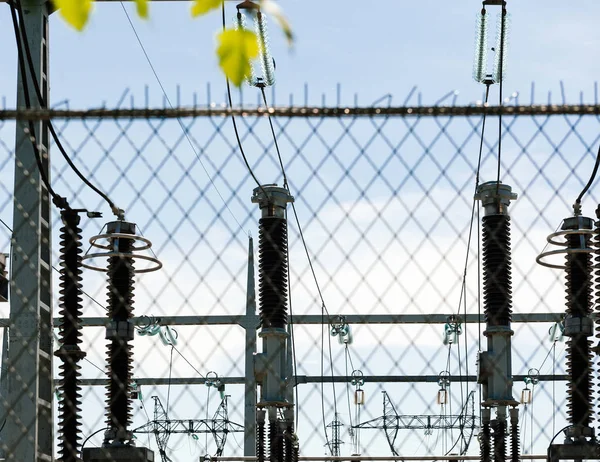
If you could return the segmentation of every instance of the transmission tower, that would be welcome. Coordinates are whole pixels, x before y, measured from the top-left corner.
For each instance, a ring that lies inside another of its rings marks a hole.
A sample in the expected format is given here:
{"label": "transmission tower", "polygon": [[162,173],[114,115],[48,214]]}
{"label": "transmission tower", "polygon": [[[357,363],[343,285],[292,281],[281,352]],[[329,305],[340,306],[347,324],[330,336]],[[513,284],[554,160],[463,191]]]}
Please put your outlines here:
{"label": "transmission tower", "polygon": [[167,414],[158,396],[153,396],[154,402],[154,419],[142,426],[133,430],[133,434],[154,434],[156,439],[157,444],[162,462],[173,462],[166,454],[167,445],[171,434],[189,434],[189,435],[210,433],[212,435],[216,445],[215,457],[222,456],[228,433],[244,433],[244,426],[229,420],[228,415],[227,395],[225,395],[221,401],[212,419],[169,419]]}
{"label": "transmission tower", "polygon": [[[412,430],[421,430],[430,431],[436,429],[457,429],[461,430],[461,437],[463,440],[463,449],[460,454],[465,454],[468,449],[474,430],[479,427],[479,419],[475,416],[474,405],[474,391],[470,392],[460,414],[458,415],[399,415],[397,412],[386,391],[382,391],[383,397],[383,416],[355,425],[354,428],[361,429],[384,429],[388,443],[394,456],[400,456],[394,445],[397,437],[398,431],[403,429]],[[464,430],[470,431],[466,436]]]}

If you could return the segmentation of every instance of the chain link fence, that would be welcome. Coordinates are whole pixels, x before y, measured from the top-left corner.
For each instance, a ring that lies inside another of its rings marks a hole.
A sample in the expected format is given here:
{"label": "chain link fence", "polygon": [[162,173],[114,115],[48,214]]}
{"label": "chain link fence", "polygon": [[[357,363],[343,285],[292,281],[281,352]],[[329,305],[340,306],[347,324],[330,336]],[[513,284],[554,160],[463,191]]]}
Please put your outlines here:
{"label": "chain link fence", "polygon": [[[498,117],[490,115],[482,142],[482,115],[342,115],[335,117],[300,111],[272,119],[307,251],[295,220],[289,216],[290,320],[293,324],[297,393],[297,430],[302,455],[393,455],[391,445],[400,455],[478,454],[477,428],[452,421],[451,416],[479,416],[476,355],[485,345],[480,292],[479,202],[473,205],[479,148],[483,142],[479,183],[497,179]],[[134,310],[138,325],[134,345],[133,428],[141,428],[162,415],[172,420],[204,420],[207,426],[177,433],[135,433],[139,445],[151,448],[161,457],[160,447],[171,460],[195,460],[222,449],[222,455],[244,455],[246,356],[245,318],[247,297],[249,236],[257,236],[259,209],[250,200],[255,184],[244,163],[228,117],[214,115],[182,118],[65,118],[53,122],[65,149],[87,178],[110,196],[153,247],[146,254],[160,259],[162,270],[136,276]],[[565,309],[563,273],[536,265],[535,259],[563,218],[571,215],[573,201],[588,179],[599,140],[598,115],[565,114],[503,116],[501,178],[519,197],[512,203],[513,351],[514,397],[519,400],[524,389],[533,391],[533,400],[520,406],[522,453],[542,454],[567,417],[564,340],[556,323]],[[105,323],[107,300],[106,274],[83,270],[84,361],[80,362],[83,392],[81,413],[86,447],[99,446],[104,438],[106,359]],[[283,184],[284,179],[267,119],[252,112],[237,119],[240,140],[253,172],[261,184]],[[101,198],[82,183],[52,145],[51,182],[55,192],[67,198],[72,207],[103,212],[103,218],[81,218],[83,240],[105,232],[112,215]],[[0,252],[11,253],[14,198],[16,121],[0,120]],[[402,425],[411,416],[440,417],[445,424],[428,428],[426,423],[399,430],[352,428],[393,411]],[[52,207],[52,263],[60,269],[59,240],[60,216]],[[583,202],[584,215],[590,216],[600,198],[593,187]],[[52,287],[55,316],[60,277],[52,271]],[[58,432],[58,396],[54,396],[54,432]],[[218,421],[230,425],[228,432],[208,427]],[[59,360],[54,358],[53,376],[59,378]],[[5,319],[9,317],[9,303],[1,305]],[[226,419],[221,401],[228,395]]]}

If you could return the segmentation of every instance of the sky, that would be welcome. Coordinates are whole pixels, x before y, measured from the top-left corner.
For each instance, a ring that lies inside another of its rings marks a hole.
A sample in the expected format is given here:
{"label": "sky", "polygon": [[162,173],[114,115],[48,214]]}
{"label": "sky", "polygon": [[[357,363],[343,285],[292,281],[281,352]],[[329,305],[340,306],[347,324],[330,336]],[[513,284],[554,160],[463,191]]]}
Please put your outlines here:
{"label": "sky", "polygon": [[[452,89],[460,92],[459,101],[465,104],[481,99],[482,88],[471,79],[476,16],[481,4],[475,1],[447,2],[425,0],[417,3],[386,1],[369,4],[357,1],[347,3],[291,0],[280,3],[292,24],[297,39],[292,51],[288,51],[283,36],[274,24],[270,24],[272,51],[277,63],[276,101],[287,102],[290,93],[299,101],[304,101],[304,83],[309,85],[309,102],[318,103],[324,93],[330,105],[336,101],[336,84],[342,83],[341,98],[346,105],[352,103],[356,92],[361,104],[368,104],[389,93],[395,104],[401,104],[413,86],[417,86],[425,103],[433,103]],[[559,82],[564,81],[567,100],[578,102],[580,90],[593,100],[593,85],[600,65],[592,58],[600,40],[593,24],[600,6],[591,0],[577,2],[576,6],[555,0],[544,2],[508,2],[508,10],[512,15],[506,86],[507,96],[517,90],[528,102],[531,82],[536,84],[536,99],[545,103],[549,90],[557,102],[562,100]],[[143,98],[143,86],[148,84],[155,104],[161,104],[156,82],[119,2],[97,3],[87,29],[80,33],[69,27],[55,13],[51,19],[51,82],[53,103],[68,99],[74,107],[116,103],[125,88],[130,88],[139,98]],[[224,85],[216,63],[214,37],[220,26],[220,14],[214,13],[198,19],[191,19],[187,2],[154,2],[148,21],[137,19],[131,4],[126,4],[141,39],[169,96],[175,98],[175,86],[180,85],[182,97],[190,103],[192,92],[198,92],[200,102],[205,101],[206,83],[212,83],[213,100],[223,103]],[[16,74],[15,46],[4,46],[2,52],[3,68],[0,74],[0,95],[5,96],[9,106],[13,103]],[[8,6],[0,9],[1,43],[14,44]],[[234,2],[227,1],[228,21],[234,17]]]}
{"label": "sky", "polygon": [[[361,121],[275,121],[300,217],[331,312],[453,312],[457,302],[469,220],[479,119]],[[79,164],[128,209],[130,216],[153,241],[165,271],[140,278],[137,302],[139,314],[241,313],[245,294],[246,228],[256,234],[257,209],[248,200],[253,187],[238,157],[229,122],[199,120],[190,127],[193,142],[245,231],[240,234],[197,162],[175,121],[58,125]],[[392,105],[415,104],[471,104],[482,98],[483,87],[471,78],[476,16],[481,3],[429,1],[331,2],[309,0],[280,2],[298,37],[291,52],[274,24],[270,24],[272,53],[277,62],[277,83],[270,101],[277,105],[294,104],[337,105],[338,86],[341,105],[370,105],[390,93]],[[562,288],[555,273],[537,267],[533,261],[547,234],[554,230],[589,173],[592,157],[587,146],[598,142],[596,120],[520,119],[510,127],[504,154],[506,176],[521,197],[512,205],[515,254],[515,306],[520,311],[561,310]],[[512,21],[505,95],[526,103],[563,102],[562,81],[567,103],[594,102],[594,84],[600,65],[595,58],[600,40],[596,24],[600,3],[582,0],[576,5],[553,1],[508,3]],[[163,96],[119,2],[97,3],[87,29],[79,34],[53,13],[50,26],[51,104],[69,101],[70,108],[113,107],[125,93],[125,105],[145,106],[146,85],[150,108],[163,105]],[[151,5],[149,21],[138,20],[131,4],[125,6],[170,99],[177,105],[177,85],[182,105],[211,102],[224,103],[225,84],[216,62],[214,36],[221,26],[218,12],[192,20],[187,2],[157,2]],[[457,353],[446,363],[446,350],[440,345],[441,326],[394,330],[361,326],[355,333],[354,353],[357,366],[369,373],[437,373],[444,369],[459,370]],[[241,331],[179,329],[187,356],[204,371],[215,370],[221,375],[241,375]],[[8,7],[0,4],[0,60],[0,94],[9,108],[15,106],[16,56]],[[261,179],[281,181],[275,159],[255,160],[273,150],[264,119],[243,121],[244,144]],[[296,229],[291,226],[291,254],[296,312],[321,312]],[[322,454],[324,441],[313,412],[319,412],[320,389],[307,386],[300,389],[304,410],[301,433],[305,454]],[[521,374],[534,364],[539,366],[550,349],[547,342],[540,348],[547,326],[516,328],[518,351],[515,367]],[[409,413],[440,412],[434,402],[437,384],[387,387],[399,410]],[[12,125],[0,125],[0,217],[11,223]],[[138,371],[146,376],[167,374],[169,349],[145,337],[136,346]],[[302,328],[298,340],[301,372],[319,375],[319,329]],[[198,405],[198,415],[214,413],[214,400],[206,411],[207,390],[174,389],[172,414],[188,418],[190,401]],[[81,188],[55,155],[56,186],[83,204],[101,204]],[[86,392],[86,431],[101,425],[102,399],[98,392]],[[486,138],[483,180],[493,179],[495,134],[491,129]],[[380,385],[368,385],[365,415],[376,418],[381,411]],[[97,328],[86,336],[92,361],[102,365],[103,333]],[[85,289],[104,303],[104,279],[86,274]],[[411,454],[438,442],[403,436],[402,444]],[[475,258],[469,272],[469,309],[476,309]],[[366,453],[390,454],[380,435],[372,445],[365,435]],[[347,366],[342,347],[334,343],[335,369],[340,375]],[[538,406],[537,428],[548,427],[551,405]],[[240,390],[232,387],[232,416],[240,422]],[[195,375],[177,355],[172,369],[181,376]],[[84,223],[85,239],[98,232],[102,223]],[[246,104],[256,101],[256,90],[244,90]],[[548,405],[553,392],[548,384],[540,386]],[[90,364],[83,365],[86,376],[101,376]],[[85,314],[101,315],[102,311],[89,302]],[[339,387],[338,406],[345,406],[346,389]],[[137,408],[135,422],[143,425],[146,416]],[[227,2],[227,18],[234,17],[234,2]],[[189,439],[177,442],[185,450],[194,445]],[[167,387],[158,387],[154,392],[166,399]],[[463,389],[453,385],[455,404]],[[547,374],[562,366],[546,363]],[[451,136],[438,136],[445,123]],[[227,453],[240,452],[232,441]],[[539,454],[549,438],[540,438]],[[475,342],[468,353],[474,361]],[[333,397],[327,392],[327,411]]]}

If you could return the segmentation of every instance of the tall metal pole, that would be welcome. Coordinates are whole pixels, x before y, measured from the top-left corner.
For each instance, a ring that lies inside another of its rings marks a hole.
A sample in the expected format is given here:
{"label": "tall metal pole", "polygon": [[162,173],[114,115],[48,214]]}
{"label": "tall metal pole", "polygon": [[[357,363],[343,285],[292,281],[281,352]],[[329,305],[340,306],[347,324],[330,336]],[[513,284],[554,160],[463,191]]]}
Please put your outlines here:
{"label": "tall metal pole", "polygon": [[258,318],[256,312],[255,279],[254,263],[253,240],[250,236],[249,240],[246,312],[244,325],[246,346],[245,353],[245,384],[244,407],[244,456],[254,457],[256,454],[256,408],[257,394],[256,381],[254,371],[254,356],[257,350],[257,336]]}
{"label": "tall metal pole", "polygon": [[[52,397],[53,393],[52,374],[51,241],[51,223],[49,193],[42,183],[31,142],[25,131],[26,123],[21,121],[16,123],[15,174],[13,223],[14,233],[12,237],[13,249],[10,312],[9,368],[8,398],[4,403],[7,414],[6,427],[3,433],[4,443],[7,459],[22,462],[52,461],[53,441]],[[24,16],[21,26],[25,30],[31,52],[35,77],[40,86],[44,101],[48,103],[48,27],[49,5],[45,0],[22,0]],[[35,136],[46,172],[49,177],[48,129],[38,122],[35,126]],[[25,78],[31,95],[35,95],[32,75],[24,76],[19,70],[17,86],[17,109],[26,109],[23,83]],[[40,108],[37,98],[31,97],[32,108]]]}

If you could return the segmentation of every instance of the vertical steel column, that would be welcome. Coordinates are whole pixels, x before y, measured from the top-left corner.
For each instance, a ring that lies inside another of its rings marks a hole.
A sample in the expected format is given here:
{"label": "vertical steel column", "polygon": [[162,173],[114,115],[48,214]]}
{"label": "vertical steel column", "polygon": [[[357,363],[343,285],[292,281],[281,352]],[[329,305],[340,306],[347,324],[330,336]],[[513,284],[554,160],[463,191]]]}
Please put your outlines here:
{"label": "vertical steel column", "polygon": [[[51,274],[51,223],[49,194],[42,182],[29,136],[25,132],[26,122],[17,120],[16,131],[12,274],[10,311],[9,368],[8,398],[4,404],[7,412],[7,420],[3,435],[7,459],[22,462],[51,461],[53,452],[52,385],[52,339]],[[49,4],[44,0],[23,0],[24,17],[21,26],[25,29],[32,56],[35,75],[46,103],[48,102],[48,26]],[[36,122],[35,136],[46,172],[49,178],[48,129],[40,122]],[[24,78],[32,96],[34,87],[32,76],[23,76],[19,70],[17,86],[17,109],[25,109]],[[31,107],[40,107],[36,98],[31,98]]]}
{"label": "vertical steel column", "polygon": [[246,313],[244,321],[246,347],[245,354],[245,384],[244,407],[244,456],[253,457],[256,455],[256,411],[257,391],[256,379],[254,373],[254,358],[257,348],[257,343],[256,339],[258,324],[256,309],[255,282],[254,263],[253,240],[250,236],[249,240],[248,257],[247,290]]}

